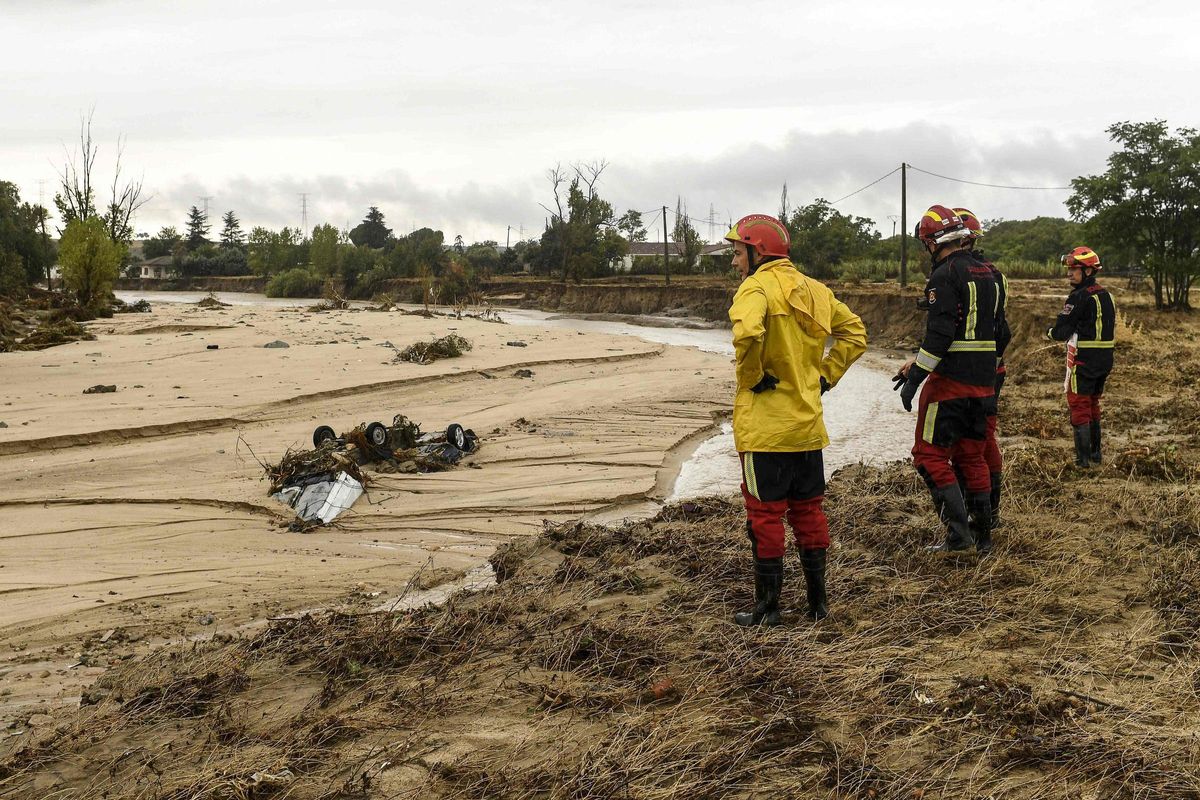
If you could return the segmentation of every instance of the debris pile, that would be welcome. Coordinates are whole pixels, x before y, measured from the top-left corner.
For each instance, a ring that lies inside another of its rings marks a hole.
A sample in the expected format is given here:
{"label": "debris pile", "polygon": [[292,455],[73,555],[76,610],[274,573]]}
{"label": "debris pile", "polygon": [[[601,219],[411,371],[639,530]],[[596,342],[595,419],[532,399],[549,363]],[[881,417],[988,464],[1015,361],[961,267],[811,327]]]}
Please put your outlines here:
{"label": "debris pile", "polygon": [[480,443],[474,432],[456,423],[449,426],[444,432],[422,434],[419,424],[398,413],[389,427],[377,422],[361,424],[350,431],[339,435],[329,426],[320,426],[313,432],[313,450],[289,450],[277,465],[264,464],[265,475],[270,481],[269,495],[293,508],[302,521],[327,523],[352,506],[368,485],[370,479],[361,469],[369,464],[376,473],[435,472],[450,469],[459,463],[463,456],[477,451]]}
{"label": "debris pile", "polygon": [[[547,525],[540,537],[504,545],[490,559],[499,584],[493,590],[453,595],[443,606],[356,615],[334,613],[278,619],[250,639],[167,647],[102,676],[79,713],[32,735],[0,765],[16,797],[50,775],[65,775],[81,796],[136,797],[150,779],[161,797],[209,797],[257,773],[291,774],[290,796],[318,797],[331,786],[352,788],[347,797],[879,797],[1193,797],[1200,788],[1200,752],[1193,741],[1200,562],[1192,553],[1200,535],[1200,497],[1159,483],[1138,494],[1124,489],[1124,475],[1103,482],[1063,472],[1069,492],[1044,493],[1047,445],[1036,443],[1006,472],[1012,498],[992,556],[954,560],[925,555],[919,546],[938,537],[923,485],[909,465],[846,468],[829,481],[829,503],[837,557],[829,582],[834,615],[817,625],[802,620],[803,582],[791,555],[784,627],[766,630],[738,629],[728,617],[750,599],[750,556],[740,501],[707,499],[669,507],[654,518],[609,528],[582,523]],[[1091,503],[1116,492],[1122,505],[1106,522],[1072,518],[1064,510],[1080,498]],[[1127,582],[1130,594],[1103,590]]]}
{"label": "debris pile", "polygon": [[407,362],[426,365],[442,358],[449,358],[458,357],[472,349],[471,343],[463,337],[456,334],[451,334],[444,337],[424,342],[418,342],[408,346],[396,354],[394,361],[399,362]]}

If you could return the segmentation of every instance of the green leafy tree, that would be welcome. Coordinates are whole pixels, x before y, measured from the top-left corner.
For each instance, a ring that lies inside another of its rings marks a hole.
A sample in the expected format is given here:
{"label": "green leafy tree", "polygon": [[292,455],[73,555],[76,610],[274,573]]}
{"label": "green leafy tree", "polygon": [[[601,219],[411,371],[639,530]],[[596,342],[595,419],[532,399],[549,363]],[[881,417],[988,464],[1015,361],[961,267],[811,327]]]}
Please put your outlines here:
{"label": "green leafy tree", "polygon": [[389,271],[393,276],[414,277],[421,275],[424,268],[431,276],[440,276],[449,260],[444,245],[444,232],[426,228],[422,228],[396,240],[395,245],[389,257]]}
{"label": "green leafy tree", "polygon": [[23,292],[26,284],[34,283],[48,276],[48,270],[53,261],[53,247],[45,233],[46,210],[40,206],[22,203],[16,185],[6,181],[0,181],[0,248],[13,256],[7,262],[10,274],[6,284],[11,286],[16,284],[16,273],[12,265],[19,263],[22,278],[20,291]]}
{"label": "green leafy tree", "polygon": [[983,237],[980,245],[988,257],[1000,262],[1004,260],[1024,260],[1042,262],[1054,260],[1080,243],[1084,239],[1083,226],[1076,222],[1056,217],[1038,217],[1031,220],[985,220]]}
{"label": "green leafy tree", "polygon": [[1067,205],[1074,219],[1086,222],[1092,246],[1102,250],[1102,258],[1107,265],[1120,260],[1144,266],[1152,281],[1157,309],[1188,309],[1191,284],[1200,273],[1200,133],[1191,128],[1178,128],[1173,135],[1165,121],[1137,123],[1123,122],[1108,127],[1107,134],[1121,148],[1109,156],[1104,174],[1074,178]]}
{"label": "green leafy tree", "polygon": [[677,198],[676,218],[673,230],[673,235],[677,250],[683,259],[685,271],[690,273],[696,265],[703,243],[700,234],[691,224],[688,218],[686,207],[681,198]]}
{"label": "green leafy tree", "polygon": [[493,240],[486,240],[471,245],[465,249],[463,258],[475,274],[488,276],[499,271],[501,259],[498,243]]}
{"label": "green leafy tree", "polygon": [[75,220],[68,224],[63,234],[59,251],[59,262],[66,287],[75,292],[80,305],[86,308],[93,308],[106,297],[118,275],[121,264],[126,254],[126,246],[112,241],[104,221],[96,216],[85,220]]}
{"label": "green leafy tree", "polygon": [[270,276],[287,269],[299,266],[307,261],[307,248],[303,244],[299,230],[284,227],[279,233],[262,227],[254,227],[248,238],[248,266],[257,275]]}
{"label": "green leafy tree", "polygon": [[165,256],[172,254],[176,245],[182,241],[182,237],[173,226],[163,226],[157,234],[146,241],[143,246],[143,258],[150,259]]}
{"label": "green leafy tree", "polygon": [[208,243],[207,236],[210,229],[206,213],[202,211],[196,206],[192,206],[189,211],[186,226],[186,243],[188,251],[194,251]]}
{"label": "green leafy tree", "polygon": [[386,226],[383,213],[376,206],[371,206],[364,220],[350,232],[349,236],[351,241],[357,246],[365,246],[380,249],[386,247],[392,236],[392,230]]}
{"label": "green leafy tree", "polygon": [[367,274],[378,265],[382,257],[379,251],[365,246],[361,247],[350,244],[342,244],[339,251],[340,273],[347,289],[354,289],[358,286],[363,275]]}
{"label": "green leafy tree", "polygon": [[880,238],[870,219],[841,214],[822,198],[818,198],[811,204],[797,208],[785,222],[792,240],[790,251],[791,258],[799,266],[817,277],[828,277],[833,274],[835,266],[847,259],[860,257],[868,253]]}
{"label": "green leafy tree", "polygon": [[540,242],[537,267],[550,274],[557,264],[563,282],[570,276],[576,281],[609,273],[614,259],[627,252],[627,244],[616,231],[617,220],[612,205],[599,196],[598,183],[608,163],[601,161],[573,165],[570,172],[558,165],[546,173],[554,196],[555,209],[549,209],[551,216]]}
{"label": "green leafy tree", "polygon": [[313,273],[322,278],[326,278],[338,274],[340,247],[342,242],[340,232],[331,224],[322,224],[314,228],[310,242],[310,259]]}
{"label": "green leafy tree", "polygon": [[15,297],[24,297],[27,292],[27,280],[25,272],[24,260],[19,254],[0,246],[0,296]]}
{"label": "green leafy tree", "polygon": [[626,211],[617,222],[617,227],[623,234],[629,243],[645,242],[648,234],[643,221],[641,212],[632,209]]}
{"label": "green leafy tree", "polygon": [[452,247],[457,254],[462,255],[465,251],[466,247],[461,234],[456,234]]}
{"label": "green leafy tree", "polygon": [[245,248],[245,235],[241,229],[240,222],[233,211],[231,210],[225,213],[222,218],[223,225],[220,237],[220,244],[222,248]]}

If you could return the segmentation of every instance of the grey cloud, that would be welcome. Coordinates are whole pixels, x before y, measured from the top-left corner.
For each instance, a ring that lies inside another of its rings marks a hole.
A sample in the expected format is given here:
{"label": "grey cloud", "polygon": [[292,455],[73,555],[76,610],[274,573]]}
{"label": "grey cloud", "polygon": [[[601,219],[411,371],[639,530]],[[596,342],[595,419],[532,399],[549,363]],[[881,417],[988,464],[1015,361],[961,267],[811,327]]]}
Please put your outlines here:
{"label": "grey cloud", "polygon": [[[713,157],[613,161],[601,182],[601,193],[620,212],[630,207],[649,212],[648,226],[658,225],[657,211],[664,203],[673,212],[677,196],[685,198],[692,218],[707,219],[711,206],[715,212],[714,233],[729,219],[757,211],[776,212],[782,183],[787,182],[793,207],[820,197],[834,201],[896,168],[901,161],[943,175],[986,183],[1031,186],[1065,186],[1076,176],[1102,170],[1111,145],[1103,135],[1062,136],[1043,130],[989,143],[956,126],[918,123],[888,130],[818,133],[793,131],[777,146],[749,143]],[[421,185],[403,171],[391,170],[363,180],[336,176],[258,178],[243,176],[213,186],[188,178],[160,192],[140,217],[139,230],[164,224],[181,226],[187,210],[202,194],[214,195],[212,216],[232,208],[247,225],[298,226],[300,218],[300,192],[309,193],[309,224],[356,225],[370,205],[379,206],[396,232],[427,225],[471,239],[503,238],[506,225],[526,225],[526,234],[536,234],[546,214],[539,203],[550,203],[549,188],[541,172],[507,184],[467,183],[449,188]],[[1039,192],[995,189],[955,183],[909,170],[909,219],[934,202],[970,207],[983,218],[1028,218],[1040,215],[1066,216],[1066,191]],[[881,232],[891,233],[890,215],[899,214],[899,174],[839,204],[840,211],[873,218]]]}

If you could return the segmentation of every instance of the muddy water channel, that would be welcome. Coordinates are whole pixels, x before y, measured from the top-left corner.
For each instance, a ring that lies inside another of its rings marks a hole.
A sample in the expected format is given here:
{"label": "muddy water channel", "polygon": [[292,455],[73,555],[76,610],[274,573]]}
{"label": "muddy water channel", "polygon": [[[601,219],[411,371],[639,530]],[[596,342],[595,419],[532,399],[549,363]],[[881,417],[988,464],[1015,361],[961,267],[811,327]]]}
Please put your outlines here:
{"label": "muddy water channel", "polygon": [[[914,416],[903,411],[889,379],[901,361],[894,355],[870,352],[852,367],[837,388],[824,396],[825,421],[831,442],[824,455],[827,476],[839,467],[856,462],[879,463],[907,457],[911,446]],[[503,320],[515,326],[569,330],[631,336],[657,343],[697,348],[705,352],[733,355],[730,331],[699,320],[652,316],[613,318],[579,318],[525,309],[499,309]],[[730,424],[725,423],[712,437],[700,444],[682,466],[667,502],[709,495],[736,492],[741,477]],[[303,307],[318,301],[310,299],[274,299],[260,294],[216,292],[217,299],[234,306]],[[162,292],[130,290],[115,293],[128,303],[144,298],[150,302],[197,302],[208,294],[201,292]]]}
{"label": "muddy water channel", "polygon": [[[849,463],[881,463],[907,457],[912,444],[914,415],[904,412],[890,380],[901,362],[898,356],[869,352],[853,366],[836,388],[823,397],[825,420],[831,443],[824,453],[826,475]],[[566,328],[583,331],[634,336],[647,341],[680,346],[693,346],[708,352],[733,355],[731,332],[723,328],[681,326],[704,324],[697,320],[681,320],[662,317],[639,317],[634,323],[609,319],[579,319],[526,310],[505,310],[502,315],[510,324]],[[738,491],[740,469],[733,441],[732,426],[727,423],[709,439],[700,444],[682,467],[667,502]]]}

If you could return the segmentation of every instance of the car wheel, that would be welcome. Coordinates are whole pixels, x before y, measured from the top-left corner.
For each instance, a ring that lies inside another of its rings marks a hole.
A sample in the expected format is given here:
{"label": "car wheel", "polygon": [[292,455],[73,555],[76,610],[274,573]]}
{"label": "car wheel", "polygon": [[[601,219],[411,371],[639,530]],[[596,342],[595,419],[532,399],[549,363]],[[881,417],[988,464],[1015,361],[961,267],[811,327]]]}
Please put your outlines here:
{"label": "car wheel", "polygon": [[315,447],[320,447],[324,442],[336,439],[337,437],[335,431],[329,426],[323,425],[316,428],[313,434],[312,440]]}
{"label": "car wheel", "polygon": [[467,437],[464,429],[460,424],[454,423],[449,426],[446,430],[446,439],[448,443],[460,450],[466,451],[467,447]]}
{"label": "car wheel", "polygon": [[388,442],[388,432],[386,427],[378,422],[372,422],[365,428],[365,435],[367,440],[374,448],[382,453],[386,453]]}

